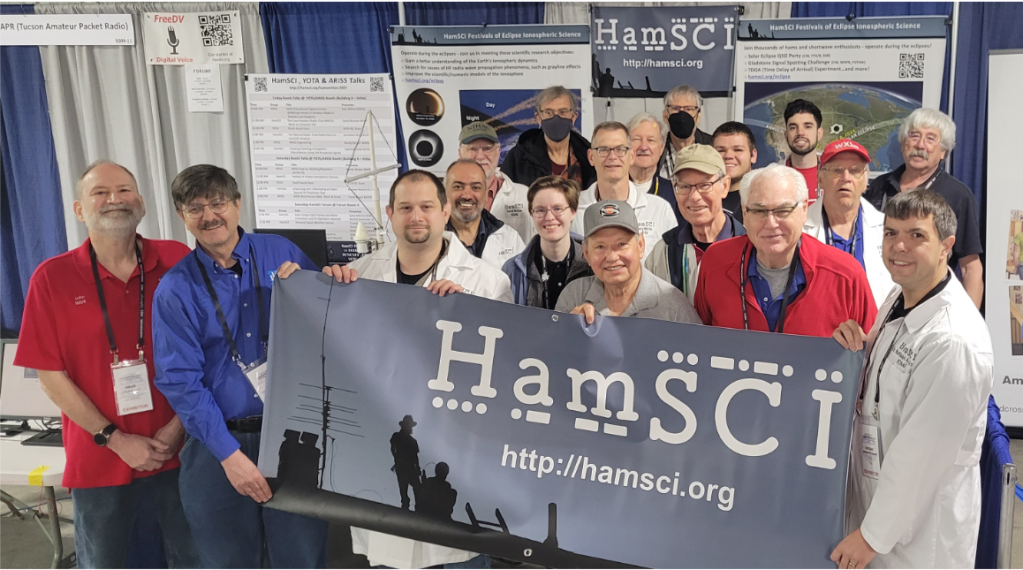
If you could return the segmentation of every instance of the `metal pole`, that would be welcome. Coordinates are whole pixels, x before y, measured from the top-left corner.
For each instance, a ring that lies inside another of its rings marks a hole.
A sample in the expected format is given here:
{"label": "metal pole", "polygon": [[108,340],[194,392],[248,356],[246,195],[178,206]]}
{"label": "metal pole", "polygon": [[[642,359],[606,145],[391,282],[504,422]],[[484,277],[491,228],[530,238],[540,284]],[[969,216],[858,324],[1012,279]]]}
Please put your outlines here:
{"label": "metal pole", "polygon": [[[953,4],[951,43],[951,49],[950,70],[948,100],[948,115],[954,122],[954,94],[957,56],[958,34],[958,28],[960,9],[960,2],[956,0]],[[951,174],[952,172],[952,157],[953,149],[946,158],[945,163],[946,170]]]}
{"label": "metal pole", "polygon": [[49,509],[50,539],[54,548],[54,556],[52,562],[51,568],[60,568],[63,557],[63,546],[61,533],[54,488],[48,485],[45,489],[45,494]]}
{"label": "metal pole", "polygon": [[[378,228],[383,227],[378,182],[377,174],[373,174],[370,178],[371,183],[373,206],[373,211]],[[373,134],[373,115],[371,110],[367,110],[367,115],[370,155],[370,159],[371,171],[377,171],[377,166],[375,148],[375,142]]]}
{"label": "metal pole", "polygon": [[1011,560],[1013,536],[1014,508],[1016,497],[1015,491],[1017,482],[1016,466],[1012,463],[1003,465],[1002,472],[1002,485],[997,562],[997,568],[1004,569],[1011,567]]}
{"label": "metal pole", "polygon": [[398,8],[399,26],[405,26],[406,24],[405,11],[405,7],[404,2],[398,1]]}

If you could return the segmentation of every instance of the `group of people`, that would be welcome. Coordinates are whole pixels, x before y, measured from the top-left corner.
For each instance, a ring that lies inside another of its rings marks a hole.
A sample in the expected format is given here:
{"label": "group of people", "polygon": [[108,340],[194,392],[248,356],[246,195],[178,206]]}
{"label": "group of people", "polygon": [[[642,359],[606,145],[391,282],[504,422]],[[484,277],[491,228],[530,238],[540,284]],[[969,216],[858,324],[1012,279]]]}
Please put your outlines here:
{"label": "group of people", "polygon": [[[272,492],[256,466],[262,421],[270,299],[274,282],[302,269],[324,271],[345,284],[361,278],[419,286],[441,296],[456,293],[575,314],[591,325],[599,316],[641,317],[730,328],[833,338],[848,350],[866,350],[850,459],[846,537],[831,554],[838,567],[972,567],[977,542],[980,505],[979,459],[993,370],[990,338],[978,309],[982,295],[977,204],[969,190],[939,167],[955,143],[955,124],[936,109],[919,109],[904,120],[898,135],[906,165],[869,182],[870,152],[852,139],[836,140],[820,150],[821,112],[810,101],[794,100],[784,112],[790,154],[783,162],[756,169],[757,144],[750,129],[738,122],[723,123],[710,136],[697,128],[704,101],[692,87],[680,86],[666,94],[662,118],[642,112],[627,123],[599,123],[588,140],[572,128],[579,111],[574,95],[562,87],[547,88],[536,98],[536,129],[525,131],[500,165],[501,145],[495,129],[484,122],[468,124],[459,135],[458,154],[442,179],[425,170],[404,171],[390,188],[386,210],[396,240],[345,266],[316,267],[296,246],[280,236],[246,233],[238,224],[242,197],[231,174],[211,164],[188,167],[172,181],[173,206],[198,246],[141,238],[135,230],[146,209],[131,171],[109,160],[91,164],[78,182],[74,211],[90,232],[84,245],[40,264],[30,284],[16,364],[39,369],[42,388],[65,413],[66,486],[72,489],[79,567],[122,567],[136,507],[143,496],[154,497],[171,567],[325,567],[327,526],[323,521],[262,507]],[[353,528],[353,547],[374,565],[490,567],[489,556]]]}

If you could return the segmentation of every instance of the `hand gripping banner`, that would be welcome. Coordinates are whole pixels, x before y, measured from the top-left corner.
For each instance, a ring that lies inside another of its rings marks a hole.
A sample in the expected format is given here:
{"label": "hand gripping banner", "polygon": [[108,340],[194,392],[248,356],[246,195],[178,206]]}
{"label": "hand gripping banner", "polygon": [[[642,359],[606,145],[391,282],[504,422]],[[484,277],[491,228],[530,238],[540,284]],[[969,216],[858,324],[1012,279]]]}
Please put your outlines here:
{"label": "hand gripping banner", "polygon": [[862,354],[846,351],[831,339],[739,331],[634,318],[601,318],[587,327],[581,317],[494,302],[462,293],[439,298],[421,288],[362,280],[344,286],[321,274],[300,272],[274,285],[268,385],[259,466],[276,492],[268,506],[381,532],[552,567],[822,567],[842,537],[849,443]]}

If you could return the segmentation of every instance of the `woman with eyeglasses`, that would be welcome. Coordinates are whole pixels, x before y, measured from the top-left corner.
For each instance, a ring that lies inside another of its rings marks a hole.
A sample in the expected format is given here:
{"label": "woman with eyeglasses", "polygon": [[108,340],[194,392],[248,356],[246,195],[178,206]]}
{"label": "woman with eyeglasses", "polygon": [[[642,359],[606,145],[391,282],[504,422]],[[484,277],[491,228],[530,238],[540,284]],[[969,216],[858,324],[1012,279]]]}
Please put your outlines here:
{"label": "woman with eyeglasses", "polygon": [[501,171],[509,176],[514,182],[528,186],[541,177],[553,175],[575,181],[582,188],[586,188],[596,180],[596,173],[586,153],[590,146],[589,141],[573,128],[579,116],[577,96],[563,86],[553,86],[543,90],[537,97],[534,114],[538,127],[524,132],[518,138],[515,147],[508,152],[501,165]]}
{"label": "woman with eyeglasses", "polygon": [[511,281],[514,300],[516,304],[553,310],[561,293],[567,284],[577,278],[592,275],[592,271],[583,256],[580,240],[569,231],[576,214],[580,191],[576,182],[556,176],[548,176],[536,180],[530,187],[527,194],[528,208],[537,232],[520,255],[508,260],[502,268]]}

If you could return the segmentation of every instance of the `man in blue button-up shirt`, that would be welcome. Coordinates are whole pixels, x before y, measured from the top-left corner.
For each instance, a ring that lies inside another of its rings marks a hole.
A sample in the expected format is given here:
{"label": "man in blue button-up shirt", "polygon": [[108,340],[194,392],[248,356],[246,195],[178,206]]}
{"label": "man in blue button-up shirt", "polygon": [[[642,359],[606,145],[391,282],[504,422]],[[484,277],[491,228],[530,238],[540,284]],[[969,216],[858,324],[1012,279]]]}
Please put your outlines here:
{"label": "man in blue button-up shirt", "polygon": [[263,404],[255,386],[245,372],[265,362],[272,283],[279,267],[294,262],[304,269],[318,270],[298,246],[279,236],[246,233],[239,226],[240,196],[235,179],[224,169],[210,165],[196,165],[183,170],[172,183],[172,197],[181,218],[199,246],[165,275],[156,291],[153,306],[153,333],[157,374],[155,384],[181,419],[189,436],[181,453],[181,499],[204,567],[263,567],[264,540],[272,567],[325,567],[327,526],[326,522],[260,506],[272,496],[269,487],[257,467]]}

